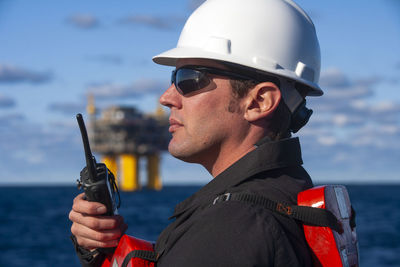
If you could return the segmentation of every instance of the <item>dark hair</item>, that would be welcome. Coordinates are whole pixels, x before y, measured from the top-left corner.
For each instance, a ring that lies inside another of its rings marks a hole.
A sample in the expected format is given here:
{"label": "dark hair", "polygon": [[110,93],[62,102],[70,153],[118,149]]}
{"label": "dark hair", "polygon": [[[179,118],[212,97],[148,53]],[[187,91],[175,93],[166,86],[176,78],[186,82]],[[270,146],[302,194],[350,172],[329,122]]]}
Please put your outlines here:
{"label": "dark hair", "polygon": [[[282,99],[279,104],[277,108],[274,112],[273,116],[269,120],[269,128],[268,137],[272,140],[278,140],[290,137],[291,135],[289,127],[291,123],[291,115],[290,111]],[[233,96],[235,100],[240,99],[247,95],[250,89],[255,87],[260,82],[252,80],[239,80],[231,79],[230,82],[232,89]],[[279,79],[275,77],[269,77],[268,81],[272,82],[280,87]],[[233,112],[237,108],[234,108],[234,104],[237,104],[232,102],[229,106],[229,111]]]}

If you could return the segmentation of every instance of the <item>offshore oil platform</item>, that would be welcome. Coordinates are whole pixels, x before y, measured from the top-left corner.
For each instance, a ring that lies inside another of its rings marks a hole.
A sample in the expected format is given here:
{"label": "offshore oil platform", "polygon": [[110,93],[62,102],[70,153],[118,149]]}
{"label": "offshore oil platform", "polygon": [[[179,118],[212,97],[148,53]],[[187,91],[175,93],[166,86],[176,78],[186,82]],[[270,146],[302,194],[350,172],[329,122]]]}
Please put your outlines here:
{"label": "offshore oil platform", "polygon": [[154,114],[144,114],[139,112],[136,108],[129,106],[114,106],[103,110],[98,118],[97,111],[94,102],[94,97],[89,95],[87,110],[89,117],[89,126],[88,133],[93,152],[94,151],[102,156],[102,160],[114,174],[118,183],[119,188],[124,191],[133,191],[141,189],[139,174],[139,159],[144,157],[147,161],[147,188],[155,190],[162,190],[162,183],[160,173],[160,153],[167,149],[170,138],[168,117],[160,106]]}

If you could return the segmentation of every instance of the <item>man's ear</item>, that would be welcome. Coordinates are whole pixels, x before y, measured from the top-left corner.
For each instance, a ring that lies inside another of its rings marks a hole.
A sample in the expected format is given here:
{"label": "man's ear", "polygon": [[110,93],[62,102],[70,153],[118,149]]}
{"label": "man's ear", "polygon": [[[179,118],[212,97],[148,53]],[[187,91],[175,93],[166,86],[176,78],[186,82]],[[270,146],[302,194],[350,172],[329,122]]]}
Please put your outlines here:
{"label": "man's ear", "polygon": [[281,93],[278,87],[274,83],[270,82],[263,82],[258,84],[250,90],[245,99],[245,110],[244,117],[247,121],[252,122],[262,119],[267,118],[271,116],[278,106],[281,99]]}

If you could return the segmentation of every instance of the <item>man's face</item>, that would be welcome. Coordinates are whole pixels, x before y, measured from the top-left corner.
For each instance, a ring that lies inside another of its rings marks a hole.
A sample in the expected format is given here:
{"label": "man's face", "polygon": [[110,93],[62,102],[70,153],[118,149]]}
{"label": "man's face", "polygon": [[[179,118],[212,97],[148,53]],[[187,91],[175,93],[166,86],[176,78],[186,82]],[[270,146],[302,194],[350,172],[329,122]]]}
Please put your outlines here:
{"label": "man's face", "polygon": [[[184,96],[178,93],[173,83],[160,98],[160,103],[170,108],[170,126],[169,131],[173,134],[168,148],[170,153],[175,157],[188,162],[201,163],[199,164],[206,165],[214,161],[220,156],[220,152],[228,147],[232,139],[236,137],[247,123],[244,119],[241,109],[239,107],[232,113],[232,104],[236,105],[240,107],[241,102],[233,97],[229,78],[210,74],[206,74],[211,78],[211,83],[200,90]],[[177,68],[188,65],[193,65],[213,67],[223,69],[224,67],[214,61],[195,59],[182,59],[177,62]]]}

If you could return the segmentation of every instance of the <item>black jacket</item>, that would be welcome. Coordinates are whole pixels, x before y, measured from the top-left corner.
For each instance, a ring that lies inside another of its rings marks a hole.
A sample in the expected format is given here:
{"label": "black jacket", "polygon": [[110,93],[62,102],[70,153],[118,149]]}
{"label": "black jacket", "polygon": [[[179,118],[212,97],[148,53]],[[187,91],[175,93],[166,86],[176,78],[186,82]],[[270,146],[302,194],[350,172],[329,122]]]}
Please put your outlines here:
{"label": "black jacket", "polygon": [[[222,194],[238,192],[261,195],[272,200],[295,204],[299,192],[312,187],[311,179],[305,170],[301,167],[302,163],[300,147],[298,137],[274,142],[263,140],[256,144],[257,148],[247,154],[190,197],[176,206],[175,211],[171,218],[176,219],[160,235],[155,247],[156,252],[160,254],[157,267],[216,266],[220,267],[247,266],[312,266],[311,254],[305,240],[301,225],[294,220],[264,208],[259,205],[235,201],[229,201],[213,204],[215,198]],[[82,261],[83,266],[97,266],[87,265]]]}
{"label": "black jacket", "polygon": [[297,193],[313,186],[311,180],[302,166],[301,152],[298,137],[274,142],[263,141],[257,144],[257,148],[246,155],[227,169],[196,193],[176,206],[173,216],[175,220],[161,234],[156,244],[156,251],[161,254],[157,266],[161,267],[168,266],[180,267],[187,266],[241,266],[312,266],[311,256],[300,224],[291,219],[257,205],[241,202],[229,201],[213,204],[214,199],[223,193],[241,192],[261,195],[273,200],[296,205]]}

